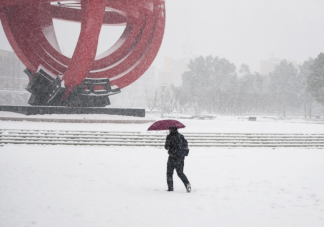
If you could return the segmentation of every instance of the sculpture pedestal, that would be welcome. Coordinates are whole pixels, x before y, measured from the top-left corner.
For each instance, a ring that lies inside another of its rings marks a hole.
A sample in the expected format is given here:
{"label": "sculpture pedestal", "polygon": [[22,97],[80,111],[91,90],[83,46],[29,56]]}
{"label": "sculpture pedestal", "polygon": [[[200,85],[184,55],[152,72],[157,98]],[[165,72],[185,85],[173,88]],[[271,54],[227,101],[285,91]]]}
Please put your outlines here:
{"label": "sculpture pedestal", "polygon": [[141,117],[145,117],[145,109],[137,109],[115,108],[110,108],[88,107],[73,107],[51,106],[2,106],[4,105],[0,106],[0,111],[14,112],[17,113],[28,115],[33,115],[56,114],[98,114],[115,115],[128,116]]}
{"label": "sculpture pedestal", "polygon": [[34,106],[63,106],[86,107],[104,107],[110,104],[109,96],[117,94],[122,91],[116,86],[112,87],[108,78],[98,79],[85,79],[82,84],[78,85],[66,100],[61,100],[61,96],[65,93],[66,88],[62,82],[60,77],[53,78],[41,68],[35,75],[29,70],[26,68],[24,72],[28,75],[30,81],[26,89],[32,94],[27,104]]}

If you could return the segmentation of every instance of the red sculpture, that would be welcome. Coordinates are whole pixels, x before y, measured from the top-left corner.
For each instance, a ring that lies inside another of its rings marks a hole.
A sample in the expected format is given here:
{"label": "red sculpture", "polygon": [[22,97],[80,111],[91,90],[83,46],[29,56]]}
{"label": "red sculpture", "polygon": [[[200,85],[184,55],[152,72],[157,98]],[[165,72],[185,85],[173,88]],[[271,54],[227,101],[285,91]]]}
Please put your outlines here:
{"label": "red sculpture", "polygon": [[[163,37],[165,25],[165,5],[164,0],[81,0],[74,3],[67,3],[63,0],[54,4],[52,0],[0,0],[0,17],[6,35],[14,51],[20,59],[37,79],[40,68],[53,78],[59,77],[64,83],[65,88],[59,99],[66,100],[75,90],[78,86],[83,85],[82,90],[102,91],[106,88],[100,82],[91,83],[91,79],[109,79],[110,84],[123,88],[129,85],[139,78],[149,67],[158,53]],[[70,21],[81,22],[81,30],[78,42],[72,58],[68,58],[61,53],[55,34],[52,18]],[[125,31],[115,45],[101,55],[96,56],[99,34],[102,25],[126,25]],[[49,83],[54,82],[50,79]],[[83,84],[87,80],[87,83]]]}

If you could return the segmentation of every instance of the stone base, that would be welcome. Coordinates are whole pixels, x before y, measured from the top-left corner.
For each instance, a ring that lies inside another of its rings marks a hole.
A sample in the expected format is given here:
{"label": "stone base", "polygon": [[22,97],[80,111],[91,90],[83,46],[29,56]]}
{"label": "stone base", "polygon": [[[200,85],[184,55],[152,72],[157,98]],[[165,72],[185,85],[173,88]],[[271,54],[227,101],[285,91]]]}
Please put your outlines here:
{"label": "stone base", "polygon": [[141,117],[145,117],[145,109],[125,109],[113,108],[87,107],[65,107],[55,106],[51,107],[45,106],[1,106],[0,104],[0,111],[14,112],[17,113],[28,115],[33,115],[56,114],[96,114],[117,115],[126,116]]}
{"label": "stone base", "polygon": [[116,86],[112,87],[108,78],[95,79],[93,78],[86,78],[83,83],[75,87],[72,93],[62,101],[61,96],[65,93],[66,89],[64,85],[64,81],[58,76],[55,78],[48,74],[45,69],[40,68],[35,76],[29,69],[25,69],[24,71],[28,76],[30,80],[27,86],[26,90],[30,92],[31,96],[27,104],[34,106],[62,106],[85,107],[104,107],[110,105],[109,96],[117,94],[122,91]]}

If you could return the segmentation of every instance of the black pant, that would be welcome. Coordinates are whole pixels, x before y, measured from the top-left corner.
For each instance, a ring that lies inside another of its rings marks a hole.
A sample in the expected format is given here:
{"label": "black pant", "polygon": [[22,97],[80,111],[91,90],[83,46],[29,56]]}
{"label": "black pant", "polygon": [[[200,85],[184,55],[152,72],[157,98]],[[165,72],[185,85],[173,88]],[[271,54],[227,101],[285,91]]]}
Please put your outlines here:
{"label": "black pant", "polygon": [[173,189],[173,173],[175,168],[177,173],[177,174],[184,184],[185,186],[190,183],[189,182],[186,176],[183,172],[184,166],[184,158],[181,158],[177,159],[169,157],[167,164],[167,182],[169,189]]}

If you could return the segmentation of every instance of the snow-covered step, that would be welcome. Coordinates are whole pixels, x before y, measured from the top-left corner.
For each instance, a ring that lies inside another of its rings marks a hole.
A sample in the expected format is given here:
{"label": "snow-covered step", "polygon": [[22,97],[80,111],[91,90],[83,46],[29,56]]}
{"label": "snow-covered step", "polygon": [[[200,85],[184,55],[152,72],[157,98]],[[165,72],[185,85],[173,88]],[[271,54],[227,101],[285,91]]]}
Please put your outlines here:
{"label": "snow-covered step", "polygon": [[[134,136],[116,135],[97,135],[71,134],[48,135],[42,134],[20,134],[11,133],[7,134],[0,134],[0,137],[9,138],[46,138],[73,138],[78,138],[101,139],[111,139],[115,138],[115,139],[119,138],[137,140],[149,139],[152,140],[159,140],[164,141],[166,137],[161,137],[157,136],[151,137],[142,136],[138,135]],[[227,137],[207,138],[201,137],[189,137],[185,136],[188,141],[216,141],[220,140],[225,141],[242,140],[265,141],[283,141],[281,140],[290,141],[306,141],[310,140],[317,141],[324,141],[324,137],[303,137],[303,138],[291,136],[292,137],[271,137],[273,138],[265,137],[267,138],[259,137],[239,137],[235,136]]]}
{"label": "snow-covered step", "polygon": [[[153,138],[161,138],[165,139],[167,135],[145,134],[136,134],[138,135],[130,134],[117,134],[113,133],[109,134],[95,134],[93,133],[89,134],[85,133],[59,132],[43,132],[45,133],[37,132],[15,132],[8,131],[4,132],[0,132],[0,136],[11,135],[15,135],[22,136],[26,135],[31,136],[83,136],[108,137],[139,138],[137,137],[144,138],[142,137]],[[259,135],[242,135],[233,134],[209,136],[199,135],[200,134],[192,135],[188,135],[184,134],[187,139],[225,139],[229,138],[230,139],[234,137],[237,138],[247,138],[256,139],[260,138],[269,139],[277,139],[288,138],[286,139],[292,138],[301,139],[305,138],[324,139],[324,135],[312,135],[314,134],[306,135],[308,134],[302,135],[287,134],[283,135],[272,135],[274,136],[267,135],[263,136]]]}
{"label": "snow-covered step", "polygon": [[[165,142],[166,133],[156,132],[149,133],[145,132],[118,132],[96,131],[42,130],[22,130],[16,129],[12,130],[8,129],[0,129],[0,144],[32,144],[55,145],[82,145],[117,146],[156,146],[163,147]],[[310,147],[324,148],[324,134],[298,134],[254,133],[184,133],[188,141],[190,147]]]}
{"label": "snow-covered step", "polygon": [[[83,142],[63,142],[55,141],[57,142],[41,141],[29,141],[25,140],[27,141],[4,141],[1,143],[6,144],[19,144],[40,145],[72,145],[99,146],[155,146],[163,146],[164,144],[142,143],[105,143]],[[323,148],[323,144],[266,144],[262,145],[258,144],[193,144],[189,147],[244,147],[294,147],[315,148]]]}
{"label": "snow-covered step", "polygon": [[[19,137],[3,136],[1,141],[28,141],[26,140],[33,141],[56,141],[67,142],[71,141],[94,142],[117,142],[124,143],[122,142],[133,143],[158,143],[163,144],[165,140],[163,139],[151,139],[143,138],[139,139],[127,138],[100,138],[78,137],[51,137],[33,136],[35,137],[27,136]],[[268,140],[265,141],[261,140],[238,140],[232,139],[234,140],[211,140],[207,141],[203,140],[188,140],[189,145],[196,144],[247,144],[245,143],[254,144],[274,144],[272,143],[281,144],[320,144],[324,145],[324,140],[305,140],[307,141],[301,140],[278,140],[280,141]]]}
{"label": "snow-covered step", "polygon": [[[77,133],[81,133],[108,134],[116,134],[114,133],[121,134],[147,134],[151,135],[152,134],[167,135],[167,133],[163,131],[159,131],[141,132],[137,132],[117,131],[88,131],[68,130],[49,130],[21,129],[0,129],[0,133],[1,131],[6,132],[4,131],[13,132],[15,131],[20,132],[63,132],[65,133],[70,132]],[[320,133],[216,133],[210,132],[206,133],[200,132],[199,133],[195,132],[180,132],[187,135],[195,134],[200,135],[251,135],[319,135],[324,136],[324,134]]]}
{"label": "snow-covered step", "polygon": [[[131,132],[109,131],[78,131],[70,130],[72,131],[64,130],[29,130],[23,129],[25,130],[13,129],[0,129],[0,134],[5,132],[10,133],[27,134],[25,133],[34,134],[72,134],[81,135],[79,134],[88,135],[130,135],[161,136],[166,137],[167,133],[159,131],[145,132]],[[252,137],[259,136],[299,136],[303,137],[308,136],[317,136],[324,137],[324,134],[316,133],[309,134],[307,133],[201,133],[185,132],[181,134],[191,137],[200,136],[215,137],[219,137],[219,136],[223,137],[236,135],[237,136],[254,136]]]}
{"label": "snow-covered step", "polygon": [[[96,135],[86,135],[82,134],[78,135],[64,134],[55,135],[35,134],[29,135],[31,134],[18,134],[10,133],[8,134],[0,134],[0,137],[5,138],[40,138],[38,139],[47,138],[55,138],[59,139],[62,138],[72,138],[70,139],[76,138],[99,139],[116,139],[123,138],[121,139],[141,140],[146,139],[153,140],[157,140],[164,141],[166,137],[157,137],[159,136],[150,137],[137,135],[137,136],[114,135],[108,136],[110,135],[104,135],[100,136]],[[271,137],[273,138],[265,137],[267,138],[259,137],[242,137],[233,136],[229,137],[221,137],[213,138],[197,137],[191,138],[193,137],[185,137],[189,141],[227,141],[240,140],[263,141],[283,141],[281,140],[290,141],[310,141],[308,140],[317,141],[324,141],[324,138],[320,137],[305,137],[301,138],[292,136],[290,137]]]}

